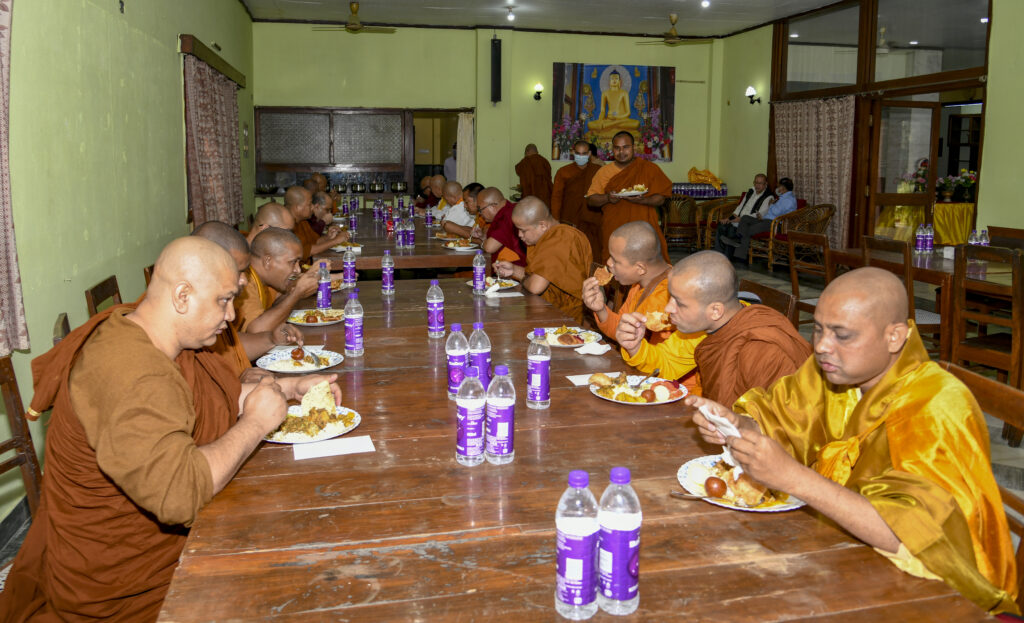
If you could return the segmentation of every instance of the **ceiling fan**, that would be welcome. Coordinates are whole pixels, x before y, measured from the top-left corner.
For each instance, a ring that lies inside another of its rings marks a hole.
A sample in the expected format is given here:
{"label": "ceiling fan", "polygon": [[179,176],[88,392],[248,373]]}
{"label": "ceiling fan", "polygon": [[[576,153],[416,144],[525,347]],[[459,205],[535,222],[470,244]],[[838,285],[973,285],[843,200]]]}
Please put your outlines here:
{"label": "ceiling fan", "polygon": [[354,34],[359,33],[367,33],[390,34],[396,32],[395,28],[371,26],[364,26],[360,21],[358,16],[359,6],[360,2],[349,2],[350,14],[348,20],[344,25],[328,26],[314,26],[313,31],[339,31],[343,30]]}
{"label": "ceiling fan", "polygon": [[663,33],[663,37],[661,41],[643,41],[635,42],[639,45],[663,45],[674,46],[684,44],[704,43],[702,39],[686,39],[679,35],[676,30],[676,24],[679,16],[675,13],[670,13],[669,18],[671,26],[669,31]]}

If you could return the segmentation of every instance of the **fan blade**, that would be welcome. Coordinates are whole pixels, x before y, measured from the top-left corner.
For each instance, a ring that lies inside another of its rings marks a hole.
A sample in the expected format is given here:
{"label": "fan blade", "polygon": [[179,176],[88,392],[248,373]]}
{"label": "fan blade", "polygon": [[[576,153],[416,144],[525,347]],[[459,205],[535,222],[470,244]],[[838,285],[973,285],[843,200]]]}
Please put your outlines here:
{"label": "fan blade", "polygon": [[365,32],[381,34],[391,34],[397,31],[395,28],[384,27],[368,26],[363,26],[359,32]]}
{"label": "fan blade", "polygon": [[316,26],[312,27],[312,31],[342,31],[346,30],[346,25],[340,25],[338,26]]}

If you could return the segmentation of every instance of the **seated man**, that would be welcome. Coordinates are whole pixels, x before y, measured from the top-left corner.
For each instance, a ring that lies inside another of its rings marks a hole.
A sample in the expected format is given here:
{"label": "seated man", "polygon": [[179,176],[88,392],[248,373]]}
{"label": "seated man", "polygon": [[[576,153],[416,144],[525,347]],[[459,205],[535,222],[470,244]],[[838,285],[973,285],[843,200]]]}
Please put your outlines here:
{"label": "seated man", "polygon": [[446,180],[443,175],[435,175],[430,178],[429,185],[430,192],[426,202],[424,205],[416,207],[416,213],[421,215],[426,213],[427,210],[431,210],[436,221],[439,222],[444,218],[448,205],[443,196],[443,191]]}
{"label": "seated man", "polygon": [[762,206],[761,211],[752,215],[747,215],[740,218],[737,229],[739,241],[729,238],[722,240],[725,244],[735,246],[732,258],[747,261],[749,254],[750,239],[756,234],[769,231],[773,219],[796,210],[797,202],[793,192],[794,184],[790,178],[781,178],[777,190],[778,198],[769,200],[771,205],[766,209]]}
{"label": "seated man", "polygon": [[[622,313],[639,313],[645,316],[652,312],[664,312],[669,301],[668,278],[672,266],[662,260],[659,239],[650,224],[643,221],[635,221],[621,226],[613,232],[609,241],[610,258],[606,263],[608,269],[619,284],[631,287],[625,300],[617,312],[611,310],[606,301],[604,289],[595,277],[590,277],[583,282],[583,302],[594,314],[597,327],[604,335],[614,338]],[[663,330],[653,331],[648,328],[645,334],[649,344],[656,345],[668,339],[675,332],[675,327],[668,323]],[[694,365],[680,374],[688,388],[699,393],[699,385]],[[683,336],[693,341],[690,351],[706,336],[702,331],[692,336]],[[649,373],[655,368],[645,366],[640,372]],[[628,354],[623,348],[622,355],[628,358]]]}
{"label": "seated man", "polygon": [[727,218],[721,220],[717,226],[716,235],[715,250],[724,253],[731,250],[726,242],[727,239],[738,240],[739,236],[738,224],[742,217],[758,214],[765,203],[775,196],[768,188],[767,176],[762,173],[755,176],[752,187],[746,191],[734,210]]}
{"label": "seated man", "polygon": [[256,211],[252,227],[246,237],[247,243],[251,245],[254,238],[265,229],[269,227],[275,227],[288,230],[290,231],[294,229],[295,221],[288,209],[273,201],[271,201],[259,206]]}
{"label": "seated man", "polygon": [[486,236],[481,246],[485,252],[494,256],[496,260],[507,261],[525,268],[527,255],[525,246],[520,238],[512,219],[512,215],[515,205],[505,199],[500,190],[495,187],[490,187],[480,191],[477,197],[477,203],[480,213],[489,225]]}
{"label": "seated man", "polygon": [[478,242],[482,242],[489,226],[487,222],[480,213],[477,198],[480,192],[484,189],[483,185],[477,182],[472,182],[464,187],[463,192],[463,203],[465,204],[466,210],[474,220],[474,224],[470,232],[470,237]]}
{"label": "seated man", "polygon": [[418,190],[414,198],[414,205],[421,208],[425,206],[429,197],[431,196],[430,189],[430,182],[431,176],[425,176],[420,179]]}
{"label": "seated man", "polygon": [[316,192],[327,192],[329,184],[326,176],[318,172],[311,175],[310,179],[316,184],[317,188]]}
{"label": "seated man", "polygon": [[334,211],[335,203],[328,193],[318,191],[312,195],[312,215],[308,220],[314,232],[319,235],[323,234],[327,228],[333,224]]}
{"label": "seated man", "polygon": [[239,331],[256,333],[273,330],[285,321],[299,300],[310,296],[318,289],[318,266],[311,266],[304,274],[301,270],[301,244],[296,236],[287,230],[269,228],[258,235],[251,246],[247,282],[234,302],[237,314],[236,325]]}
{"label": "seated man", "polygon": [[445,216],[440,222],[442,228],[445,232],[469,239],[475,220],[468,212],[463,200],[463,187],[457,182],[450,181],[445,184],[443,193],[446,203],[450,206]]}
{"label": "seated man", "polygon": [[[625,362],[635,367],[647,369],[660,368],[662,377],[677,378],[695,362],[701,377],[702,395],[722,404],[731,404],[741,395],[753,387],[766,387],[779,378],[795,371],[811,353],[809,345],[797,332],[786,317],[768,306],[758,304],[745,306],[737,299],[737,277],[731,262],[721,254],[710,250],[690,255],[675,265],[669,278],[670,300],[666,308],[678,332],[654,347],[643,337],[645,316],[638,314],[623,314],[616,333],[616,339],[629,356]],[[696,345],[679,334],[705,332],[709,335]]]}
{"label": "seated man", "polygon": [[515,165],[515,170],[520,180],[521,197],[533,196],[537,197],[547,204],[551,203],[552,181],[552,173],[551,166],[547,159],[540,155],[535,144],[531,143],[524,148],[524,158]]}
{"label": "seated man", "polygon": [[[913,321],[909,320],[906,290],[898,278],[884,270],[870,267],[854,270],[833,280],[822,293],[815,312],[814,353],[794,374],[745,393],[731,408],[699,398],[686,398],[689,406],[705,406],[737,426],[742,437],[727,440],[733,456],[749,476],[770,488],[794,495],[912,575],[944,581],[985,610],[1017,613],[1014,554],[1000,494],[992,474],[986,422],[980,408],[964,385],[929,359]],[[706,442],[727,443],[714,426],[698,412],[693,418]]]}
{"label": "seated man", "polygon": [[592,260],[589,243],[584,235],[571,226],[561,224],[554,220],[545,203],[535,197],[526,197],[514,207],[512,218],[520,237],[527,246],[527,264],[525,268],[506,261],[498,260],[495,264],[495,271],[499,277],[512,277],[522,282],[523,289],[540,296],[557,307],[577,323],[582,323],[582,283],[586,279]]}
{"label": "seated man", "polygon": [[186,540],[188,529],[200,511],[227,483],[264,437],[284,420],[288,399],[298,399],[316,382],[335,379],[335,375],[260,380],[259,384],[243,384],[222,358],[205,349],[233,318],[232,298],[240,286],[235,263],[224,249],[197,236],[173,240],[160,254],[145,296],[138,305],[114,306],[94,316],[33,362],[35,382],[30,414],[53,408],[47,431],[41,503],[0,595],[0,621],[54,620],[155,621]]}
{"label": "seated man", "polygon": [[318,236],[308,221],[312,214],[312,194],[306,189],[295,185],[287,189],[284,199],[284,207],[289,210],[295,222],[294,232],[301,242],[301,259],[305,262],[311,261],[312,256],[319,254],[333,246],[346,242],[349,237],[349,233],[334,225],[329,225],[324,235]]}

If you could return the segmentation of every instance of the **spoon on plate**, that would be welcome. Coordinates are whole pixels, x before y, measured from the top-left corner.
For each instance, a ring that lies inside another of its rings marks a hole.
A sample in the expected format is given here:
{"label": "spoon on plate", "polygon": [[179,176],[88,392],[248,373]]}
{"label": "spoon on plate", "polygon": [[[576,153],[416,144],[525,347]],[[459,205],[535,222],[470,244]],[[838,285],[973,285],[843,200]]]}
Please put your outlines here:
{"label": "spoon on plate", "polygon": [[652,377],[656,377],[660,372],[660,368],[655,368],[652,373],[645,377],[635,384],[629,384],[630,389],[635,391],[639,390],[643,383]]}

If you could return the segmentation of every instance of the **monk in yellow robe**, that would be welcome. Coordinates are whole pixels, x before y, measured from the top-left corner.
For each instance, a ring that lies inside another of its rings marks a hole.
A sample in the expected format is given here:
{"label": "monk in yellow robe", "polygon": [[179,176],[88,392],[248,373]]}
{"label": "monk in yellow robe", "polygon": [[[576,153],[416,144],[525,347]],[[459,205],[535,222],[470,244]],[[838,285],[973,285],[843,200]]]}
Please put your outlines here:
{"label": "monk in yellow robe", "polygon": [[533,196],[537,197],[550,206],[552,187],[552,179],[551,166],[547,159],[539,154],[536,145],[531,143],[525,147],[523,159],[515,165],[515,171],[519,177],[522,197]]}
{"label": "monk in yellow robe", "polygon": [[520,237],[527,246],[527,264],[525,268],[506,261],[496,261],[494,267],[497,275],[504,278],[511,277],[521,281],[523,288],[529,292],[540,296],[558,308],[577,323],[582,323],[582,285],[588,274],[592,260],[589,244],[583,234],[570,226],[559,223],[553,219],[546,204],[535,197],[528,197],[517,203],[511,215]]}
{"label": "monk in yellow robe", "polygon": [[238,270],[228,253],[210,241],[191,236],[173,241],[160,253],[146,297],[137,305],[116,306],[96,315],[32,363],[34,390],[30,414],[53,408],[48,430],[41,502],[0,596],[0,621],[98,620],[136,623],[156,620],[191,524],[202,507],[227,484],[252,451],[285,417],[288,399],[299,398],[312,384],[335,376],[273,380],[244,385],[223,359],[205,349],[233,317],[231,300],[238,287]]}
{"label": "monk in yellow robe", "polygon": [[[768,386],[780,377],[793,373],[810,355],[810,347],[784,315],[765,305],[745,305],[737,299],[737,280],[734,266],[725,256],[714,251],[704,251],[686,257],[675,265],[669,278],[670,299],[665,309],[678,331],[661,344],[653,345],[645,339],[644,315],[636,313],[623,314],[616,331],[616,339],[629,356],[624,358],[626,363],[642,370],[660,368],[662,377],[677,378],[696,365],[701,377],[702,395],[724,404],[730,404],[751,388]],[[700,333],[706,333],[708,337],[697,339]]]}
{"label": "monk in yellow robe", "polygon": [[[604,249],[604,259],[607,259],[607,241],[613,231],[626,222],[644,220],[651,224],[659,234],[663,258],[669,262],[667,242],[661,232],[657,210],[672,195],[672,183],[654,162],[635,157],[633,135],[624,131],[615,135],[612,140],[614,161],[605,165],[595,175],[587,192],[587,202],[590,207],[603,209],[602,238]],[[636,186],[644,187],[643,195],[626,198],[618,196],[621,191],[633,192]]]}
{"label": "monk in yellow robe", "polygon": [[284,207],[289,210],[294,220],[294,232],[301,242],[302,248],[302,260],[309,263],[313,256],[317,255],[332,247],[347,241],[350,237],[348,232],[333,224],[329,224],[324,234],[320,235],[316,233],[309,221],[313,213],[312,202],[312,194],[306,189],[300,186],[292,186],[287,189],[284,199]]}
{"label": "monk in yellow robe", "polygon": [[506,261],[522,267],[526,267],[526,248],[519,236],[512,217],[515,204],[506,200],[500,190],[495,187],[490,187],[478,192],[477,203],[480,214],[488,224],[487,232],[482,245],[483,250],[499,261]]}
{"label": "monk in yellow robe", "polygon": [[[768,387],[749,391],[730,408],[698,398],[686,398],[689,406],[705,406],[734,423],[742,435],[727,440],[733,456],[751,477],[772,489],[792,494],[911,574],[944,582],[987,611],[1016,613],[1017,573],[1010,536],[999,492],[991,470],[989,441],[984,415],[966,387],[929,358],[908,311],[906,291],[900,280],[887,271],[871,267],[852,271],[832,281],[821,295],[815,312],[814,353],[797,372]],[[705,440],[718,445],[727,442],[713,425],[699,413],[693,418]]]}
{"label": "monk in yellow robe", "polygon": [[312,266],[302,273],[301,262],[302,245],[292,232],[276,228],[268,228],[255,237],[250,250],[250,262],[244,287],[234,301],[237,328],[242,332],[257,333],[273,330],[285,321],[300,299],[311,296],[317,290],[319,278],[318,266]]}
{"label": "monk in yellow robe", "polygon": [[550,206],[554,219],[573,225],[586,235],[591,244],[592,253],[595,258],[603,258],[603,242],[601,236],[602,213],[598,210],[592,209],[587,205],[586,194],[590,187],[594,175],[600,170],[602,165],[593,164],[590,159],[591,154],[590,145],[583,141],[577,141],[573,147],[574,163],[562,167],[556,172],[552,192]]}

